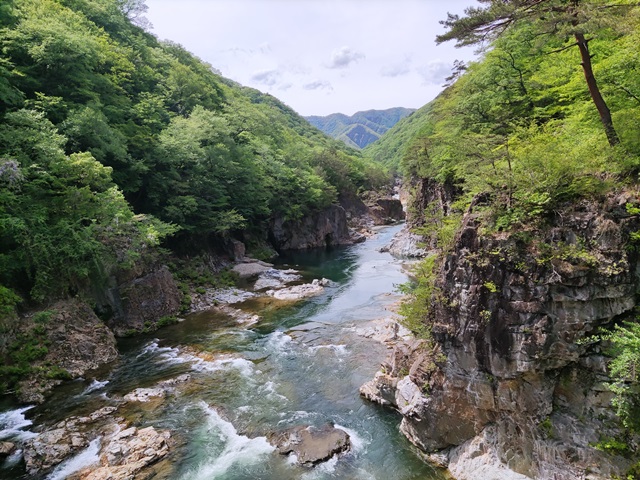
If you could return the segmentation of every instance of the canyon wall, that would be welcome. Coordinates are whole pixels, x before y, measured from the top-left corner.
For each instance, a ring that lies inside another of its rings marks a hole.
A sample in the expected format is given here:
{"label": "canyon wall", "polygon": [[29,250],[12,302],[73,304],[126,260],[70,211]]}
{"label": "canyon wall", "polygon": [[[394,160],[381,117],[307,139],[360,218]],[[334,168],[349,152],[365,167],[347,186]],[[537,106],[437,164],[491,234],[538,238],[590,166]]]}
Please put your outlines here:
{"label": "canyon wall", "polygon": [[633,461],[593,447],[609,438],[625,439],[611,406],[612,393],[606,388],[608,360],[599,343],[584,340],[633,312],[638,284],[638,255],[629,243],[629,234],[640,229],[638,218],[627,213],[625,205],[638,199],[626,193],[596,201],[584,201],[560,210],[545,223],[508,234],[483,230],[482,217],[470,209],[466,213],[449,254],[441,255],[436,273],[434,303],[426,322],[430,325],[432,339],[399,346],[374,380],[361,388],[364,396],[397,409],[403,414],[401,431],[434,461],[448,467],[457,479],[495,478],[578,479],[610,479],[624,474]]}

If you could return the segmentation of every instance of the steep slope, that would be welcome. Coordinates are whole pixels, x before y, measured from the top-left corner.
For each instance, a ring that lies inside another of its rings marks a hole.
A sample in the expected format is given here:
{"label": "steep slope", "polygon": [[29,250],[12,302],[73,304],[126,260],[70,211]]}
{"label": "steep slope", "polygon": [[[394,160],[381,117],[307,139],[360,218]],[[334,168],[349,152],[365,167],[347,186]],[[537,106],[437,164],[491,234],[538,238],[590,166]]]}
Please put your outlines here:
{"label": "steep slope", "polygon": [[[411,194],[409,225],[431,252],[415,270],[416,280],[405,288],[408,297],[401,309],[405,323],[419,338],[396,349],[375,379],[360,390],[364,396],[397,409],[403,416],[401,431],[434,461],[449,468],[455,478],[584,479],[638,478],[639,399],[636,366],[640,355],[637,314],[638,260],[640,144],[636,129],[640,115],[638,72],[640,63],[635,45],[639,40],[640,8],[618,4],[607,11],[615,18],[616,30],[590,22],[590,48],[594,70],[621,142],[612,147],[588,89],[575,45],[547,35],[545,14],[540,21],[515,22],[492,45],[483,58],[434,101],[400,123],[365,153],[401,167]],[[580,15],[599,10],[600,2],[584,2]],[[503,12],[519,2],[484,2]],[[541,2],[562,9],[564,2]]]}
{"label": "steep slope", "polygon": [[371,110],[358,112],[351,116],[338,113],[325,116],[313,116],[305,117],[310,123],[330,136],[339,140],[352,147],[361,149],[374,142],[385,133],[399,121],[412,113],[414,109],[398,107],[384,110]]}

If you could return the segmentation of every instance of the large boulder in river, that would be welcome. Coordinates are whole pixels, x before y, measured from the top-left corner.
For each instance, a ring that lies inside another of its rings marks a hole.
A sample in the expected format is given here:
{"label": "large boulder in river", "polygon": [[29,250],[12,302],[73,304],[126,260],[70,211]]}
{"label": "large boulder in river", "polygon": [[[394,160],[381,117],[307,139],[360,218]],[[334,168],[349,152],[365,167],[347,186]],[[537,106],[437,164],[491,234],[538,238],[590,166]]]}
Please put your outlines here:
{"label": "large boulder in river", "polygon": [[343,452],[348,451],[350,447],[350,437],[346,432],[328,424],[321,427],[305,426],[297,426],[280,432],[274,433],[268,436],[268,440],[277,450],[280,454],[287,455],[292,453],[296,455],[298,464],[308,466],[312,466],[318,463],[329,459],[336,454]]}

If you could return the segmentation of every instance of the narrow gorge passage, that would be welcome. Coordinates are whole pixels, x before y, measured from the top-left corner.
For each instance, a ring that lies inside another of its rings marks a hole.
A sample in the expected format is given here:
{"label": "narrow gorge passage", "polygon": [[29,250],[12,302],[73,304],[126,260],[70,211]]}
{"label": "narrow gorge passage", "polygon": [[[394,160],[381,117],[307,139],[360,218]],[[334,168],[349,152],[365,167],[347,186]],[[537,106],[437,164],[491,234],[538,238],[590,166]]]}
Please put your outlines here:
{"label": "narrow gorge passage", "polygon": [[[170,430],[175,443],[159,478],[194,480],[259,478],[264,479],[440,479],[445,478],[420,460],[407,440],[398,432],[399,416],[361,399],[357,389],[372,377],[387,354],[387,346],[362,335],[370,321],[390,315],[386,308],[398,300],[393,287],[407,280],[401,261],[379,251],[401,227],[387,227],[366,243],[347,248],[293,254],[280,260],[282,268],[299,268],[306,280],[325,277],[332,282],[322,295],[284,308],[272,309],[258,298],[236,306],[261,315],[262,321],[250,328],[240,326],[232,319],[208,312],[190,315],[185,321],[149,335],[121,341],[122,359],[112,371],[60,388],[47,404],[22,413],[36,422],[51,424],[74,415],[85,415],[105,406],[120,406],[118,414],[132,420],[135,426]],[[313,468],[297,466],[292,458],[279,455],[266,439],[267,434],[297,425],[319,426],[332,422],[351,436],[351,450]],[[172,394],[152,402],[122,404],[122,397],[136,388],[153,386],[187,373],[191,377]],[[57,479],[96,460],[89,450],[62,465],[46,478]],[[16,478],[16,468],[0,470],[1,478]]]}

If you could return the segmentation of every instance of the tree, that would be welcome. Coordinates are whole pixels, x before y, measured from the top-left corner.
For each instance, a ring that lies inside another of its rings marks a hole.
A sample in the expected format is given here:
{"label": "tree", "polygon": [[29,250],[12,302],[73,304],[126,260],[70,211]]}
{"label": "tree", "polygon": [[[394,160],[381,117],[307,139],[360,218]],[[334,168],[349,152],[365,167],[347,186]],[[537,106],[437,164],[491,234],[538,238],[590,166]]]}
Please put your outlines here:
{"label": "tree", "polygon": [[[585,0],[478,0],[486,7],[470,7],[465,10],[465,17],[448,13],[448,19],[440,22],[449,30],[445,33],[436,37],[437,44],[456,39],[458,47],[486,42],[494,39],[512,26],[521,22],[531,22],[536,24],[541,37],[565,40],[565,45],[553,51],[556,52],[577,46],[581,57],[581,63],[590,95],[599,113],[601,122],[610,145],[616,146],[620,141],[614,126],[610,110],[600,91],[593,71],[589,43],[594,39],[586,34],[596,26],[608,23],[614,24],[616,18],[626,13],[640,4],[627,1]],[[567,44],[566,41],[568,37],[573,37],[574,42]]]}

